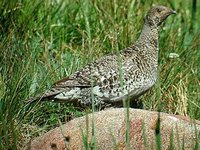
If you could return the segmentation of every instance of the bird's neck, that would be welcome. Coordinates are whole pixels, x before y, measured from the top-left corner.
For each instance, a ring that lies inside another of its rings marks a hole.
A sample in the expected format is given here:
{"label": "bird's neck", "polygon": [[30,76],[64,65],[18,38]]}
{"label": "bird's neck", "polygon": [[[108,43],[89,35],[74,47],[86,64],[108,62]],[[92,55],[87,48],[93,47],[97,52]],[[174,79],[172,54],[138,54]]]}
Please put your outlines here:
{"label": "bird's neck", "polygon": [[153,79],[154,77],[154,80],[157,75],[158,58],[158,31],[158,27],[154,27],[147,25],[149,24],[144,24],[143,27],[142,31],[137,42],[143,45],[144,46],[143,50],[143,54],[145,54],[146,59],[147,57],[148,63],[149,63],[151,67],[149,67],[149,71]]}
{"label": "bird's neck", "polygon": [[144,23],[141,33],[138,39],[139,44],[140,43],[142,42],[148,44],[148,46],[156,48],[158,48],[158,34],[159,30],[158,32],[158,27],[154,27],[150,26],[146,23]]}

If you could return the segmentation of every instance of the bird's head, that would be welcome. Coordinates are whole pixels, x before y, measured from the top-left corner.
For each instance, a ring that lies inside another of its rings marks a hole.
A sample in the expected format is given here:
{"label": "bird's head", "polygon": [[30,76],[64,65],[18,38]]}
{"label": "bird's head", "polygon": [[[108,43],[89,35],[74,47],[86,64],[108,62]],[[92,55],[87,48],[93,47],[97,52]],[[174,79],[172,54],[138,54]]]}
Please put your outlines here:
{"label": "bird's head", "polygon": [[145,23],[146,23],[151,26],[155,27],[156,25],[156,27],[160,25],[168,16],[172,14],[176,14],[177,13],[173,10],[167,7],[163,6],[156,5],[158,6],[153,6],[148,12],[145,18]]}

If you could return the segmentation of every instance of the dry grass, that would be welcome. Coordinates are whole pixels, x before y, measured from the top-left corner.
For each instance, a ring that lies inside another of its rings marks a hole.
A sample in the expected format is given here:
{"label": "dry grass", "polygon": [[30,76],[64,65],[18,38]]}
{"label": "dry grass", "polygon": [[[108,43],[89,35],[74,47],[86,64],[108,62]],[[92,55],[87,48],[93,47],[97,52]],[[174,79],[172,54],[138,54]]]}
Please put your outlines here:
{"label": "dry grass", "polygon": [[[165,2],[158,0],[142,1],[127,0],[115,1],[86,1],[78,0],[76,1],[68,0],[64,2],[51,0],[43,1],[36,0],[34,4],[27,0],[20,2],[14,0],[6,2],[0,2],[1,11],[0,40],[0,47],[1,51],[0,56],[0,128],[0,136],[4,143],[0,145],[0,149],[17,148],[17,143],[21,142],[22,137],[31,137],[48,130],[59,125],[58,120],[59,118],[63,123],[73,116],[76,117],[83,115],[81,110],[65,104],[57,104],[45,103],[37,105],[26,105],[24,100],[41,92],[49,88],[53,82],[63,77],[71,74],[85,64],[108,53],[115,52],[127,46],[138,37],[140,30],[143,17],[152,3],[165,5],[174,8],[178,12],[176,16],[170,17],[165,24],[161,27],[160,38],[159,69],[159,78],[158,82],[154,88],[142,97],[142,101],[144,105],[145,109],[156,110],[161,107],[161,111],[188,116],[194,119],[200,119],[200,66],[199,62],[200,58],[200,36],[199,29],[200,19],[192,20],[191,3],[179,0],[175,1],[170,0]],[[175,53],[179,55],[179,58],[169,58],[170,53]],[[24,128],[19,127],[24,124],[28,125]]]}

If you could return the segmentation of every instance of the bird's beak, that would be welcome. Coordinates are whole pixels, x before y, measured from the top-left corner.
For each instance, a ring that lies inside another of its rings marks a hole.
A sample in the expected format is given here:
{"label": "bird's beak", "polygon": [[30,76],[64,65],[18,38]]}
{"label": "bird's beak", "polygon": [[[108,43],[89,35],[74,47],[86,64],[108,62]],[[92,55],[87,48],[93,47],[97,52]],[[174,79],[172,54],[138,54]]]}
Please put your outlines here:
{"label": "bird's beak", "polygon": [[174,10],[171,10],[171,14],[176,14],[178,13]]}
{"label": "bird's beak", "polygon": [[166,12],[165,16],[164,14],[164,19],[166,19],[169,15],[176,14],[176,11],[171,9],[168,9]]}

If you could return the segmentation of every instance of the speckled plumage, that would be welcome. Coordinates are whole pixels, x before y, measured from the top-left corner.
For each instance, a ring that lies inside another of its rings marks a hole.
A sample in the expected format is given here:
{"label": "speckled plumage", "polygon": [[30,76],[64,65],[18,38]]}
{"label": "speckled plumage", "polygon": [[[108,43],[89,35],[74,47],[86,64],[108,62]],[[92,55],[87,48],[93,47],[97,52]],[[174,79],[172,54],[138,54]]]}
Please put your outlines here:
{"label": "speckled plumage", "polygon": [[61,80],[55,83],[52,87],[52,89],[39,96],[41,100],[52,100],[60,102],[70,102],[82,107],[90,106],[93,98],[95,106],[102,108],[108,106],[116,105],[129,97],[135,98],[139,96],[153,86],[156,80],[157,74],[158,50],[158,29],[160,24],[171,14],[175,13],[174,11],[166,7],[162,6],[155,6],[150,9],[145,18],[144,23],[141,34],[136,42],[132,45],[122,50],[119,55],[111,54],[97,60],[87,65],[83,68],[72,75]]}

